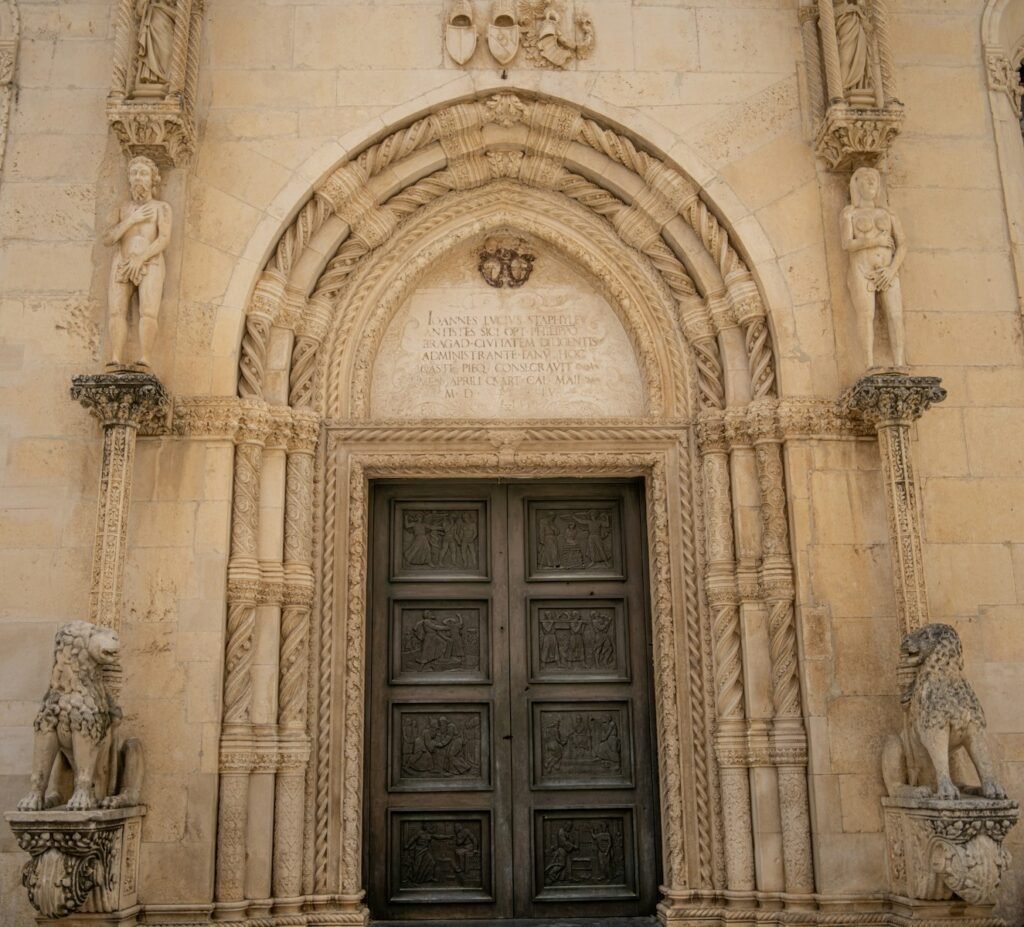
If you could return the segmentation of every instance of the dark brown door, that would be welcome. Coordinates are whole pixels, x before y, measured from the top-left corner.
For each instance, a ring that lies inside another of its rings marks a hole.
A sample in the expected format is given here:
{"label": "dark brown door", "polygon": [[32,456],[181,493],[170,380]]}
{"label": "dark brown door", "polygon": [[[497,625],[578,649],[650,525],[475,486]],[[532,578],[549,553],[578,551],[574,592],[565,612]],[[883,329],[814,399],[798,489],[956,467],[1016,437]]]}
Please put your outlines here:
{"label": "dark brown door", "polygon": [[432,919],[641,915],[653,913],[656,898],[658,842],[653,757],[641,488],[633,482],[495,483],[377,483],[373,504],[368,727],[368,819],[366,860],[372,913],[375,917]]}

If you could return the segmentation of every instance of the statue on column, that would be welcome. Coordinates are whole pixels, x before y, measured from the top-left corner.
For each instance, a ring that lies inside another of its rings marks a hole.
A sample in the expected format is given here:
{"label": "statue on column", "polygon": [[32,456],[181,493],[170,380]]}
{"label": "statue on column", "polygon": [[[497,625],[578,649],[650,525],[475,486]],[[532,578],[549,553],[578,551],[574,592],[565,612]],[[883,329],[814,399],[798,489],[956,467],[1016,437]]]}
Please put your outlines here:
{"label": "statue on column", "polygon": [[863,167],[854,172],[850,182],[851,204],[842,210],[840,223],[842,248],[849,253],[848,288],[854,307],[866,357],[866,367],[874,367],[874,328],[876,307],[880,305],[887,326],[894,366],[905,367],[905,342],[902,298],[898,274],[906,254],[906,243],[902,227],[897,217],[881,203],[881,176],[875,168]]}
{"label": "statue on column", "polygon": [[161,178],[156,164],[146,156],[136,156],[127,166],[132,201],[121,206],[118,222],[107,231],[104,237],[105,244],[118,246],[111,267],[108,301],[111,360],[108,366],[119,367],[124,364],[132,299],[137,295],[139,318],[139,352],[136,364],[149,368],[158,328],[158,318],[166,273],[164,253],[171,238],[172,210],[168,203],[153,198]]}
{"label": "statue on column", "polygon": [[869,43],[866,25],[867,12],[858,0],[847,0],[836,5],[835,11],[836,34],[840,60],[840,67],[844,93],[849,101],[867,92],[869,102],[872,96],[869,77]]}
{"label": "statue on column", "polygon": [[139,24],[137,38],[137,54],[139,61],[137,83],[144,85],[162,85],[168,83],[176,23],[176,0],[137,0],[136,9]]}

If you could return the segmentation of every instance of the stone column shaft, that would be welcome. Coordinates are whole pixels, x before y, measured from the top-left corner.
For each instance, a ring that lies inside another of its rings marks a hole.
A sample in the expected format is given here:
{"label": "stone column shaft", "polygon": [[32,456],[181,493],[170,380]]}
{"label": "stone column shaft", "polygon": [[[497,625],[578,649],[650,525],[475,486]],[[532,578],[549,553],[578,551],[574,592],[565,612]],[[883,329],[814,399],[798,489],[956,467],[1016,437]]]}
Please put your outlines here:
{"label": "stone column shaft", "polygon": [[886,499],[896,607],[902,636],[928,622],[928,607],[922,553],[921,525],[916,474],[912,455],[910,427],[932,404],[942,401],[946,395],[939,378],[910,376],[902,373],[866,375],[847,393],[843,400],[848,409],[874,424],[877,431]]}
{"label": "stone column shaft", "polygon": [[103,448],[99,485],[90,595],[90,621],[120,631],[128,517],[131,499],[136,438],[140,427],[156,425],[166,418],[169,398],[159,380],[149,373],[123,371],[94,375],[75,376],[70,395],[98,418],[104,429]]}
{"label": "stone column shaft", "polygon": [[833,0],[818,0],[819,26],[828,100],[829,104],[840,103],[845,101],[839,55]]}
{"label": "stone column shaft", "polygon": [[806,65],[807,85],[812,118],[816,125],[824,116],[825,93],[822,81],[822,66],[819,34],[817,22],[818,12],[816,5],[808,5],[800,8],[801,37]]}

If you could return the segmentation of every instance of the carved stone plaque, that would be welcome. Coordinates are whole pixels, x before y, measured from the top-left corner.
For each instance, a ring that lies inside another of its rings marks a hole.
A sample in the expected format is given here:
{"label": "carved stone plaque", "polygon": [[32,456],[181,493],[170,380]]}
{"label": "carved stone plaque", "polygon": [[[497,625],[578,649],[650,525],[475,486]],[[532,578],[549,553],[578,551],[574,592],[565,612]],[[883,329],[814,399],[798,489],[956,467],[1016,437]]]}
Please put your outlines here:
{"label": "carved stone plaque", "polygon": [[536,900],[545,901],[580,899],[605,900],[634,897],[636,893],[636,865],[631,810],[613,808],[593,810],[537,811],[535,817],[535,841],[534,845]]}
{"label": "carved stone plaque", "polygon": [[615,702],[533,702],[532,709],[533,782],[537,788],[584,788],[633,787],[630,710],[627,701]]}
{"label": "carved stone plaque", "polygon": [[[564,263],[550,247],[528,242],[523,247],[537,258],[528,286],[492,286],[480,274],[482,239],[462,247],[440,261],[396,313],[384,335],[372,373],[370,404],[373,417],[395,419],[508,419],[637,417],[644,414],[644,385],[634,347],[614,308],[593,282]],[[498,267],[499,279],[515,279]],[[518,279],[525,280],[525,264]]]}
{"label": "carved stone plaque", "polygon": [[485,683],[490,680],[490,643],[487,600],[403,600],[391,601],[391,684],[428,684]]}
{"label": "carved stone plaque", "polygon": [[390,901],[400,903],[448,903],[492,900],[490,813],[484,811],[468,812],[392,812],[391,817],[391,849],[389,863]]}
{"label": "carved stone plaque", "polygon": [[527,549],[530,580],[559,580],[577,577],[612,579],[625,579],[622,552],[621,516],[617,502],[602,500],[592,502],[582,501],[564,502],[530,501],[528,505],[528,526]]}
{"label": "carved stone plaque", "polygon": [[392,580],[426,581],[479,580],[488,578],[487,535],[486,502],[435,502],[417,501],[398,501],[394,507],[394,529],[392,535]]}
{"label": "carved stone plaque", "polygon": [[390,735],[391,747],[390,786],[394,791],[415,790],[459,790],[486,789],[490,787],[490,738],[489,705],[483,704],[393,703]]}
{"label": "carved stone plaque", "polygon": [[630,681],[626,604],[622,599],[588,599],[532,599],[529,608],[530,638],[530,681],[539,682]]}

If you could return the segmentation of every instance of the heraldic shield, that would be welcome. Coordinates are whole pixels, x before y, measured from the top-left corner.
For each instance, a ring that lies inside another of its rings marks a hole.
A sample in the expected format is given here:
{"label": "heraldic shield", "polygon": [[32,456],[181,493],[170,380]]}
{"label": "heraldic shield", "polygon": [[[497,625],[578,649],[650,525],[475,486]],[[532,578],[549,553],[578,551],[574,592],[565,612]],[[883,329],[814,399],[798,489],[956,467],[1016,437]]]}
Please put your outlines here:
{"label": "heraldic shield", "polygon": [[449,9],[445,33],[445,45],[450,56],[458,64],[465,64],[472,56],[476,48],[477,40],[477,33],[473,18],[473,10],[469,0],[454,0]]}
{"label": "heraldic shield", "polygon": [[495,59],[502,65],[508,65],[514,58],[519,48],[520,36],[520,30],[516,21],[514,0],[495,0],[492,10],[491,22],[488,26],[487,33],[488,46]]}

